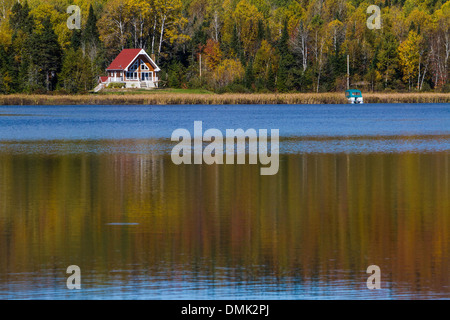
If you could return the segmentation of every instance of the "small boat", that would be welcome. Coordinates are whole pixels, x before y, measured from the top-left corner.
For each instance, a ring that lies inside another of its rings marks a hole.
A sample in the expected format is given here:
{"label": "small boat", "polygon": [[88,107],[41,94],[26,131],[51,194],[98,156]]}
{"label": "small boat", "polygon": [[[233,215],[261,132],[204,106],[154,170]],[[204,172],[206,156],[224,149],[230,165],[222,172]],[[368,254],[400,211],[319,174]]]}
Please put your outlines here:
{"label": "small boat", "polygon": [[353,104],[363,104],[363,99],[361,91],[356,89],[349,89],[351,90],[346,90],[345,95],[349,102]]}

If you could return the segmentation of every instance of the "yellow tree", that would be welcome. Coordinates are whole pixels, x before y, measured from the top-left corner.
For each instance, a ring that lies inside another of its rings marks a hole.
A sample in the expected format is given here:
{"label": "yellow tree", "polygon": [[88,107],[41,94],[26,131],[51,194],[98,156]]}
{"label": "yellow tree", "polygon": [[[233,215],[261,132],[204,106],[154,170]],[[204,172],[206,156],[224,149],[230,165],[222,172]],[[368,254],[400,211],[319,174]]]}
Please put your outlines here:
{"label": "yellow tree", "polygon": [[409,89],[411,89],[412,80],[417,76],[419,70],[420,58],[420,48],[423,38],[414,31],[410,31],[408,37],[405,41],[401,43],[398,49],[400,63],[403,73],[403,80],[408,81]]}
{"label": "yellow tree", "polygon": [[239,37],[241,40],[243,45],[244,53],[254,54],[256,50],[257,46],[258,26],[258,22],[264,18],[261,12],[259,12],[257,8],[249,3],[245,0],[241,0],[237,5],[233,15],[234,20],[236,24]]}
{"label": "yellow tree", "polygon": [[423,40],[421,43],[420,52],[419,50],[420,57],[418,73],[417,80],[417,88],[421,90],[432,57],[431,56],[429,48],[433,47],[432,41],[434,30],[436,29],[436,25],[433,21],[432,15],[431,15],[425,10],[420,7],[415,9],[409,14],[408,19],[410,25],[410,29],[417,31],[421,35]]}
{"label": "yellow tree", "polygon": [[58,41],[62,48],[67,48],[70,43],[71,30],[67,28],[67,19],[68,15],[64,12],[58,12],[55,7],[47,3],[41,3],[30,10],[30,14],[34,17],[35,27],[38,33],[42,32],[44,28],[43,21],[48,17],[58,38]]}
{"label": "yellow tree", "polygon": [[179,30],[187,23],[187,19],[183,17],[182,12],[182,4],[181,0],[154,0],[153,4],[159,20],[159,33],[160,31],[159,39],[158,54],[161,54],[162,45],[164,41],[169,40],[170,44],[177,40],[182,42],[189,39],[189,36],[180,33]]}
{"label": "yellow tree", "polygon": [[288,32],[290,35],[298,28],[299,24],[305,13],[303,8],[302,8],[300,3],[294,1],[288,6],[287,15],[286,20],[287,18],[288,24]]}
{"label": "yellow tree", "polygon": [[104,9],[103,14],[98,24],[100,36],[100,38],[104,43],[106,48],[112,51],[124,48],[129,32],[128,28],[129,16],[127,9],[127,0],[109,0]]}
{"label": "yellow tree", "polygon": [[272,28],[276,30],[276,35],[277,34],[276,38],[281,35],[282,30],[284,26],[284,22],[287,21],[288,30],[288,34],[292,35],[299,25],[301,20],[304,16],[305,12],[300,3],[294,1],[290,3],[288,7],[280,7],[274,10],[272,20]]}
{"label": "yellow tree", "polygon": [[[395,7],[390,8],[388,14],[389,19],[392,25],[391,29],[395,36],[399,39],[403,39],[407,36],[409,28],[409,25],[407,20],[405,16],[405,12],[399,7],[393,6]],[[387,20],[384,17],[383,20]]]}
{"label": "yellow tree", "polygon": [[222,41],[226,43],[231,43],[232,39],[232,35],[234,26],[235,23],[233,18],[233,14],[235,7],[234,5],[233,7],[233,0],[223,0],[222,4],[220,7],[220,11],[217,12],[221,12],[222,16],[223,25],[222,30]]}
{"label": "yellow tree", "polygon": [[214,75],[215,84],[219,86],[219,87],[223,87],[232,83],[236,80],[242,78],[244,74],[244,69],[240,61],[231,59],[226,59],[219,64],[216,69]]}
{"label": "yellow tree", "polygon": [[219,41],[219,35],[221,34],[221,30],[223,25],[223,13],[224,11],[222,5],[221,5],[223,1],[219,0],[208,0],[208,5],[205,11],[205,13],[209,18],[211,21],[210,27],[211,33],[211,35],[215,41]]}
{"label": "yellow tree", "polygon": [[346,24],[346,30],[345,39],[342,45],[342,50],[349,55],[350,65],[352,76],[351,81],[358,81],[358,76],[367,73],[368,62],[373,59],[374,50],[367,41],[367,31],[368,33],[367,23],[368,15],[366,11],[368,6],[367,3],[362,3],[359,7],[355,8],[349,4],[348,7],[349,9],[347,13],[348,17]]}
{"label": "yellow tree", "polygon": [[323,16],[326,21],[329,21],[337,19],[340,21],[344,21],[346,19],[344,19],[348,13],[349,6],[352,1],[344,0],[327,0],[329,1],[324,1],[323,6]]}
{"label": "yellow tree", "polygon": [[12,36],[12,32],[9,25],[9,20],[7,19],[0,21],[0,45],[7,45],[11,44]]}
{"label": "yellow tree", "polygon": [[[262,40],[260,47],[256,53],[255,58],[253,65],[253,70],[256,78],[260,78],[264,79],[267,78],[269,72],[269,68],[274,68],[278,63],[278,57],[275,53],[275,49],[265,40]],[[276,70],[271,70],[274,71]]]}
{"label": "yellow tree", "polygon": [[249,0],[249,3],[257,8],[259,12],[263,14],[264,19],[265,19],[269,18],[270,14],[271,7],[268,0]]}
{"label": "yellow tree", "polygon": [[343,23],[338,20],[333,20],[328,24],[326,33],[328,36],[329,43],[327,44],[332,46],[334,51],[337,52],[339,48],[340,43],[344,41],[345,37],[345,32]]}
{"label": "yellow tree", "polygon": [[2,21],[6,20],[7,17],[12,7],[16,1],[14,0],[0,0],[0,23],[1,25]]}
{"label": "yellow tree", "polygon": [[131,33],[135,49],[136,48],[145,48],[147,39],[146,34],[148,34],[148,27],[149,29],[148,18],[152,11],[152,3],[145,0],[127,0],[126,5],[127,14],[130,24],[132,28]]}
{"label": "yellow tree", "polygon": [[150,44],[151,53],[154,54],[155,52],[155,44],[158,32],[157,27],[158,29],[159,14],[156,0],[146,0],[147,7],[146,10],[146,14],[149,24],[149,34],[151,34],[151,46]]}
{"label": "yellow tree", "polygon": [[425,11],[418,8],[415,8],[409,15],[406,20],[407,20],[407,25],[410,26],[414,24],[422,29],[427,27],[429,24],[431,19],[431,15]]}

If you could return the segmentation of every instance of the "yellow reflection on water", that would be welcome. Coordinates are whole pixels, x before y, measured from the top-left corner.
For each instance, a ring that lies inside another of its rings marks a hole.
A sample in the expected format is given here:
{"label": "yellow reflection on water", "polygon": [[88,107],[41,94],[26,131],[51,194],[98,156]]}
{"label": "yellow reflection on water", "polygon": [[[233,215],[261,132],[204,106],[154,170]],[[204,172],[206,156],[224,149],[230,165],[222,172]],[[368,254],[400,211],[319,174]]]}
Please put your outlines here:
{"label": "yellow reflection on water", "polygon": [[355,290],[365,290],[366,268],[373,263],[381,267],[383,283],[393,292],[424,297],[431,293],[448,298],[450,261],[450,198],[449,153],[303,154],[280,155],[280,172],[274,176],[261,176],[256,165],[174,165],[168,155],[115,153],[81,153],[48,155],[40,153],[0,153],[0,282],[7,283],[13,278],[46,271],[64,277],[60,271],[72,264],[79,265],[85,274],[91,272],[97,275],[89,286],[106,285],[107,280],[127,273],[146,274],[145,280],[134,276],[137,287],[157,277],[173,282],[200,275],[208,280],[233,281],[263,281],[263,285],[300,281],[306,288],[341,282]]}

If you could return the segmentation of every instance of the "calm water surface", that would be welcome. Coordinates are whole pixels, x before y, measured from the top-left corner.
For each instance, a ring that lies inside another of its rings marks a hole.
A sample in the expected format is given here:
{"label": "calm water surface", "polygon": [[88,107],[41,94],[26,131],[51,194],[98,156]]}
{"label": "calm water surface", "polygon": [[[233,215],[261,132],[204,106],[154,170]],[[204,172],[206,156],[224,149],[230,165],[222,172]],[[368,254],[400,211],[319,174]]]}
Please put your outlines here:
{"label": "calm water surface", "polygon": [[[0,106],[0,299],[450,299],[450,106],[446,104],[368,104],[364,105],[228,106]],[[280,129],[280,170],[275,176],[260,176],[259,165],[173,165],[170,156],[172,131],[183,127],[192,132],[194,120],[203,120],[203,129]],[[70,265],[81,266],[82,290],[68,290],[66,268]],[[366,268],[374,263],[381,268],[381,290],[368,290]]]}

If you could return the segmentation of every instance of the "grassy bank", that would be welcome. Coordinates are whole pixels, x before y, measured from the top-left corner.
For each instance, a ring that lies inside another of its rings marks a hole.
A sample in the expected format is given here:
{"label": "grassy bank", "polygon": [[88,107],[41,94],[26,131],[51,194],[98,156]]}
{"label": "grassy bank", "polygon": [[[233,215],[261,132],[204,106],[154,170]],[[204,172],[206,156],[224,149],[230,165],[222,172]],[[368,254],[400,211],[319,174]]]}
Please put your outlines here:
{"label": "grassy bank", "polygon": [[[156,91],[149,93],[136,92],[130,93],[124,93],[73,95],[30,95],[22,94],[0,95],[0,105],[108,105],[113,104],[122,105],[136,104],[153,105],[178,104],[291,104],[343,104],[347,103],[343,93],[301,93],[279,94],[241,94],[237,93],[223,94],[202,93],[180,92],[170,92]],[[450,93],[363,93],[365,103],[450,103]]]}

